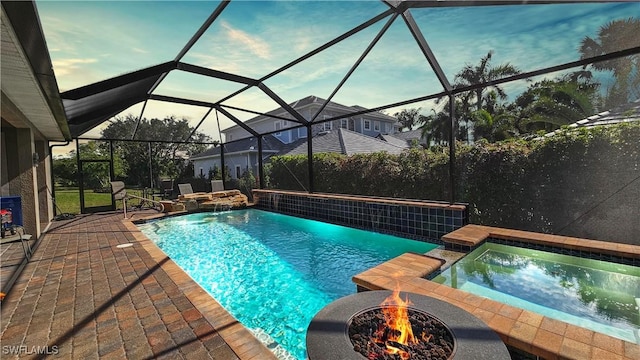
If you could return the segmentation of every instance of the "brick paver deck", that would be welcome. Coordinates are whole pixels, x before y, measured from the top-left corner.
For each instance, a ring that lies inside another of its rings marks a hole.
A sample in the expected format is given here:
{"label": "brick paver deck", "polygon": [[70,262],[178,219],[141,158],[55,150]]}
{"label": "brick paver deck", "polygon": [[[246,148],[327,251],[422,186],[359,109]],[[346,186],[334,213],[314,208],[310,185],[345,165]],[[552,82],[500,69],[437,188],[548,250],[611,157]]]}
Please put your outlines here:
{"label": "brick paver deck", "polygon": [[[209,359],[266,359],[273,355],[253,337],[246,337],[247,331],[184,273],[178,274],[177,266],[159,251],[154,254],[147,251],[155,246],[131,230],[131,224],[122,223],[122,213],[80,216],[71,220],[53,223],[34,255],[1,305],[1,330],[2,359],[19,358],[40,358],[39,352],[48,352],[58,358],[83,359],[135,359],[170,358]],[[115,246],[131,242],[131,247],[119,248]],[[230,341],[220,334],[225,332]]]}

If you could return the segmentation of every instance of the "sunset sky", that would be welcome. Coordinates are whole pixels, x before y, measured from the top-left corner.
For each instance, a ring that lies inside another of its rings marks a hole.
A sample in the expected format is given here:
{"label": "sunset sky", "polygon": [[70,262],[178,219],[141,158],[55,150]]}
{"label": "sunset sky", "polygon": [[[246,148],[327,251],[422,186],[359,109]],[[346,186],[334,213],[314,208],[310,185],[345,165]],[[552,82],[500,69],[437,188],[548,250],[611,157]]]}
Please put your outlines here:
{"label": "sunset sky", "polygon": [[[217,6],[219,2],[199,1],[37,1],[37,7],[61,92],[174,59],[183,47]],[[596,37],[599,27],[613,20],[640,16],[640,3],[636,2],[466,7],[412,9],[412,13],[449,80],[466,64],[476,64],[490,50],[494,51],[492,65],[510,63],[525,72],[580,59],[578,48],[584,36]],[[254,78],[260,78],[387,9],[387,5],[378,1],[233,1],[181,61]],[[337,103],[373,107],[443,91],[441,86],[400,16],[333,99]],[[387,21],[388,17],[343,42],[264,82],[288,103],[312,94],[326,99]],[[241,85],[173,70],[154,93],[214,102],[238,89]],[[157,102],[149,102],[144,117],[162,117],[169,115],[188,118],[196,124],[208,109]],[[258,89],[251,89],[224,104],[265,112],[279,107]],[[217,140],[218,134],[214,116],[210,116],[201,130]],[[523,81],[505,86],[512,98],[527,87],[528,82]],[[424,102],[406,107],[420,107],[428,113],[433,104]],[[139,115],[141,108],[139,104],[122,113]],[[236,116],[244,120],[254,115],[234,111]],[[227,119],[221,118],[223,128],[233,124]],[[606,82],[607,74],[600,74],[599,78]],[[98,128],[91,133],[100,136]]]}

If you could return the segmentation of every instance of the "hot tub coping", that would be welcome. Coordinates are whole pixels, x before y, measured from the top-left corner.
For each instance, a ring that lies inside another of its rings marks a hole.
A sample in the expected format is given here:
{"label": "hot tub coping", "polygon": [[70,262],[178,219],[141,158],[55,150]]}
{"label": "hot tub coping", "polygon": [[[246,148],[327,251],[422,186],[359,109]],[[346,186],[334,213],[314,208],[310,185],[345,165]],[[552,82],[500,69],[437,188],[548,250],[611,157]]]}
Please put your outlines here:
{"label": "hot tub coping", "polygon": [[565,236],[539,233],[479,225],[469,224],[447,234],[442,237],[443,242],[451,244],[466,246],[473,248],[481,244],[488,239],[492,238],[522,242],[562,248],[580,251],[591,252],[624,257],[635,259],[640,259],[640,246],[635,245],[585,239]]}

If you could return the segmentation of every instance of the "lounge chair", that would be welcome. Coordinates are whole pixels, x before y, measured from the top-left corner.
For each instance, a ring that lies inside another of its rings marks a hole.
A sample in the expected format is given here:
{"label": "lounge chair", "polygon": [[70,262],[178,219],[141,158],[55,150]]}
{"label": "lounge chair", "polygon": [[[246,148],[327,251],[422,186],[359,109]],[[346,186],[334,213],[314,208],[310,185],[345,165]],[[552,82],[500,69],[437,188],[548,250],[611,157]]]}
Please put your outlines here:
{"label": "lounge chair", "polygon": [[212,192],[222,191],[226,190],[224,188],[224,184],[222,180],[211,180],[211,184]]}
{"label": "lounge chair", "polygon": [[183,184],[178,184],[178,187],[181,195],[193,194],[194,193],[192,187],[190,183],[187,183]]}

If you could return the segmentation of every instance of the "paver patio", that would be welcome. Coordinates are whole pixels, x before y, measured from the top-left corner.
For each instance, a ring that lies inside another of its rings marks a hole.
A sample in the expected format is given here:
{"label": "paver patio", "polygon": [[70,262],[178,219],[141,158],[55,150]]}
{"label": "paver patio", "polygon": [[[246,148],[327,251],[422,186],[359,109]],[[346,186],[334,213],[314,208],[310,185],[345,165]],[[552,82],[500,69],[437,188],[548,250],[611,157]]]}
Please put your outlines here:
{"label": "paver patio", "polygon": [[[271,353],[251,336],[246,337],[247,331],[186,275],[175,276],[177,266],[160,251],[147,251],[156,247],[148,240],[142,239],[131,224],[123,223],[121,213],[80,215],[74,219],[52,223],[33,256],[2,303],[1,320],[2,358],[41,358],[47,352],[61,358],[89,359],[93,358],[116,359],[186,358],[195,359],[263,359]],[[134,245],[120,249],[116,246],[127,242]],[[137,217],[145,214],[137,212],[133,215]]]}

